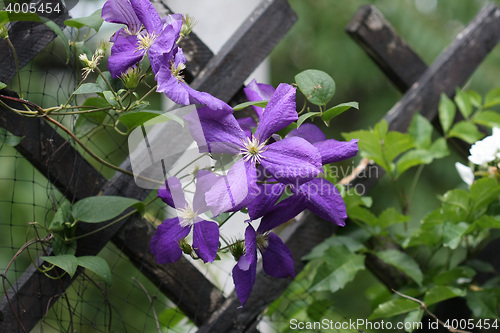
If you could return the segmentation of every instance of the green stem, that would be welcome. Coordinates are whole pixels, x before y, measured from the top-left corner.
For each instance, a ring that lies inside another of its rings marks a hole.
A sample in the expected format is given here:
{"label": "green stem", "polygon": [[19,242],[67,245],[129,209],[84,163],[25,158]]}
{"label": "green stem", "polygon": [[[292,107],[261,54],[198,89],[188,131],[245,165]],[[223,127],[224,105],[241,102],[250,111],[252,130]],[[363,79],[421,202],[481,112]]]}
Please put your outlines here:
{"label": "green stem", "polygon": [[14,46],[11,41],[9,37],[4,38],[7,42],[13,53],[14,60],[18,78],[19,91],[19,95],[21,99],[23,99],[22,86],[21,81],[21,77],[18,59],[17,53]]}
{"label": "green stem", "polygon": [[138,103],[142,102],[147,96],[156,90],[157,86],[156,84],[155,86],[154,86],[143,96],[138,100]]}
{"label": "green stem", "polygon": [[237,212],[232,212],[226,219],[219,224],[219,229],[232,217],[238,212],[236,211]]}
{"label": "green stem", "polygon": [[96,69],[99,74],[105,82],[110,89],[110,90],[117,101],[120,107],[121,111],[124,111],[124,109],[119,97],[118,96],[107,79],[105,77],[100,69],[96,66]]}

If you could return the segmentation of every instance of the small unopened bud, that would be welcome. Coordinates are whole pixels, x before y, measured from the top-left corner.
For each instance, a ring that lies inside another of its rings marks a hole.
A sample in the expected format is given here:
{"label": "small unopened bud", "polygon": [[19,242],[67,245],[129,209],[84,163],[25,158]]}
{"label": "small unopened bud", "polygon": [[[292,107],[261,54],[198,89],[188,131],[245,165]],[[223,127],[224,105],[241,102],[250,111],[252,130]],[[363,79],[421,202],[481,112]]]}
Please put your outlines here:
{"label": "small unopened bud", "polygon": [[83,53],[79,55],[79,59],[87,66],[90,66],[91,64],[90,60],[89,60],[87,55],[84,53]]}
{"label": "small unopened bud", "polygon": [[179,243],[180,247],[185,254],[190,255],[191,255],[193,250],[191,246],[184,240],[186,239],[182,239],[178,241],[180,242]]}
{"label": "small unopened bud", "polygon": [[4,39],[8,38],[8,31],[7,27],[3,24],[0,24],[0,38]]}
{"label": "small unopened bud", "polygon": [[139,67],[131,67],[126,71],[128,72],[123,73],[120,78],[122,81],[126,89],[131,90],[135,89],[138,85],[144,75],[140,74],[143,73]]}
{"label": "small unopened bud", "polygon": [[186,14],[187,15],[183,15],[183,23],[181,29],[180,35],[180,39],[190,34],[197,23],[190,15]]}
{"label": "small unopened bud", "polygon": [[109,43],[104,40],[101,40],[99,44],[97,50],[96,48],[95,54],[100,57],[104,57],[106,54],[109,44]]}
{"label": "small unopened bud", "polygon": [[229,249],[231,253],[237,262],[245,253],[245,245],[243,241],[239,240],[240,241],[235,241],[233,244],[229,246]]}

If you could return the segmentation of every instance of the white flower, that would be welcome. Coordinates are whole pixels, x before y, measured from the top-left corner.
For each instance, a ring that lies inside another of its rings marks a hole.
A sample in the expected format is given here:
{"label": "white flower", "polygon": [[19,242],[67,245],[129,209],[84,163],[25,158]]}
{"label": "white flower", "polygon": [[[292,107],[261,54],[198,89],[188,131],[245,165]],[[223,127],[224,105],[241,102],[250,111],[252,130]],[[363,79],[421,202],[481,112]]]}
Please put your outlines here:
{"label": "white flower", "polygon": [[461,178],[467,185],[471,186],[474,181],[474,175],[473,170],[469,167],[462,164],[463,163],[456,162],[455,165],[456,168],[458,173]]}
{"label": "white flower", "polygon": [[493,128],[493,134],[477,142],[471,146],[469,160],[473,163],[477,165],[482,165],[493,161],[497,158],[500,158],[500,128]]}

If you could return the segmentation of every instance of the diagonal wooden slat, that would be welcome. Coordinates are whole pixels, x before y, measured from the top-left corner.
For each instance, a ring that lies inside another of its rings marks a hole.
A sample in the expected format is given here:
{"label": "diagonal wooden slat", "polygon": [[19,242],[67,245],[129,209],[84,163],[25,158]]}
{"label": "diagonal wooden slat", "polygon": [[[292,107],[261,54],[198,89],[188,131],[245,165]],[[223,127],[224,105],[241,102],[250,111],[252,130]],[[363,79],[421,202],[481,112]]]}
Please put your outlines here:
{"label": "diagonal wooden slat", "polygon": [[[157,264],[148,250],[149,240],[154,230],[148,223],[136,217],[132,217],[90,238],[82,238],[78,245],[78,255],[95,254],[114,236],[114,241],[148,277],[160,287],[195,323],[200,324],[211,314],[223,299],[222,295],[189,263],[184,259],[173,265],[162,266]],[[219,87],[221,72],[228,76],[224,81],[236,93],[246,77],[253,70],[252,66],[259,64],[286,32],[296,18],[286,2],[281,0],[273,1],[265,0],[250,17],[256,21],[245,24],[234,37],[246,42],[227,43],[218,55],[213,58],[210,65],[203,72],[203,76],[196,79],[191,86],[198,87],[206,87],[208,92],[228,100],[231,96],[227,95],[227,91]],[[9,290],[9,301],[4,297],[0,302],[0,310],[4,319],[0,324],[0,331],[19,332],[19,327],[10,308],[14,307],[17,313],[21,314],[24,326],[29,330],[45,313],[47,304],[54,301],[53,296],[58,295],[73,281],[67,277],[55,283],[50,281],[31,266],[16,283],[14,290]],[[110,181],[106,182],[102,190],[102,195],[121,195],[143,199],[147,192],[136,187],[127,175],[115,175]],[[49,136],[54,143],[53,138],[59,136],[45,123],[41,123],[42,132],[47,132],[44,136],[34,135],[24,152],[35,165],[43,165],[35,143],[40,138],[45,142]],[[71,199],[79,196],[80,186],[73,186],[71,192],[67,191],[70,184],[59,175],[51,175],[55,168],[44,167],[42,171],[51,179],[58,179],[63,190]],[[228,63],[224,58],[233,56],[238,52],[251,56],[250,65],[242,57],[238,57],[238,62],[223,70],[221,66]],[[175,138],[166,143],[176,147],[182,146],[186,148],[192,142],[191,138],[171,136]],[[79,235],[95,230],[96,225],[83,224],[79,230]],[[261,24],[268,26],[276,25],[276,30],[261,34]],[[77,153],[73,152],[74,159],[73,163],[78,165],[85,162]],[[19,122],[40,121],[37,119],[18,118]],[[52,159],[51,151],[42,153],[48,160]],[[130,169],[128,160],[123,163],[121,168]],[[94,173],[90,179],[102,179],[102,176]],[[252,42],[263,46],[255,51]],[[3,121],[0,125],[8,127],[11,122]],[[41,296],[30,302],[33,294]],[[230,71],[235,71],[239,74],[231,75]],[[58,137],[57,142],[64,145]],[[289,15],[280,15],[281,11]],[[93,193],[93,189],[88,189],[89,193]],[[92,173],[92,169],[87,170]]]}
{"label": "diagonal wooden slat", "polygon": [[[391,130],[406,131],[414,112],[421,109],[421,114],[431,120],[436,114],[441,92],[452,95],[456,87],[464,84],[467,79],[486,56],[500,40],[500,10],[493,4],[482,9],[447,49],[394,106],[385,117],[389,124]],[[259,270],[253,292],[243,309],[238,309],[239,303],[234,293],[225,301],[220,310],[211,317],[207,324],[201,326],[198,332],[253,332],[262,312],[276,296],[281,294],[289,284],[291,280],[282,280],[274,283],[263,272]],[[295,229],[286,242],[293,254],[308,252],[316,245],[331,234],[324,231],[326,222],[310,214],[306,214],[295,222]],[[363,186],[368,190],[384,173],[371,172],[373,177],[363,177],[369,174],[367,171],[370,165],[365,165],[347,185],[352,186],[359,184]],[[295,256],[295,262],[296,273],[302,269],[304,264],[299,257]]]}

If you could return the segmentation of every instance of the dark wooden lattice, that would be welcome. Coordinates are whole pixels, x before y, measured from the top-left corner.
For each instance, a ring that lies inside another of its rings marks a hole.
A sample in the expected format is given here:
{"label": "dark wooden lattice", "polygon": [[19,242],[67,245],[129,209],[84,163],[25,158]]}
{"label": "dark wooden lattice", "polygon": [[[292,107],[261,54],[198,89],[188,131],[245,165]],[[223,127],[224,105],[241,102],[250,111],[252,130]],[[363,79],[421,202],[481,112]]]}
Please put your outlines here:
{"label": "dark wooden lattice", "polygon": [[[439,58],[428,68],[401,38],[377,10],[371,6],[361,7],[347,28],[347,32],[363,47],[389,78],[405,94],[385,116],[391,130],[405,131],[416,109],[429,120],[435,119],[440,94],[453,95],[456,87],[464,83],[500,39],[500,9],[492,5],[483,9]],[[199,332],[255,332],[262,311],[284,291],[291,280],[270,278],[259,270],[253,292],[244,309],[238,309],[239,303],[234,293],[226,299],[190,262],[184,259],[169,265],[158,265],[149,251],[149,240],[154,231],[152,226],[138,216],[133,216],[91,237],[79,239],[77,256],[97,254],[109,240],[114,242],[145,275],[199,327]],[[188,66],[193,87],[210,93],[228,102],[240,97],[243,81],[270,52],[297,19],[286,0],[264,0],[216,56],[193,34],[182,43],[185,53],[190,55]],[[74,201],[97,194],[126,196],[143,200],[147,192],[137,187],[127,175],[117,174],[108,181],[98,172],[51,127],[42,119],[24,118],[0,108],[0,125],[16,135],[25,137],[16,148],[70,200]],[[19,332],[31,330],[43,316],[54,295],[60,295],[74,280],[66,277],[58,281],[48,279],[31,265],[0,301],[0,332]],[[305,264],[299,259],[336,230],[332,225],[307,212],[294,223],[284,237],[294,256],[296,273],[302,270]],[[363,161],[354,174],[343,182],[347,186],[362,184],[369,189],[384,174],[380,167],[377,173],[365,173],[366,168],[372,167],[369,161]],[[389,287],[397,288],[397,280],[387,278],[395,273],[379,262],[370,259],[366,266]],[[15,74],[7,47],[0,45],[0,81],[9,81]],[[21,56],[24,65],[55,36],[46,28],[36,39],[35,52]],[[22,22],[12,24],[11,33],[19,38],[16,47],[27,47],[20,40],[32,38],[23,35],[29,27]],[[187,148],[192,139],[173,136],[168,145]],[[84,234],[101,225],[81,225],[78,232]],[[154,4],[162,15],[170,12],[159,0]],[[131,169],[128,159],[120,166],[125,169]],[[64,17],[54,18],[60,25]]]}

